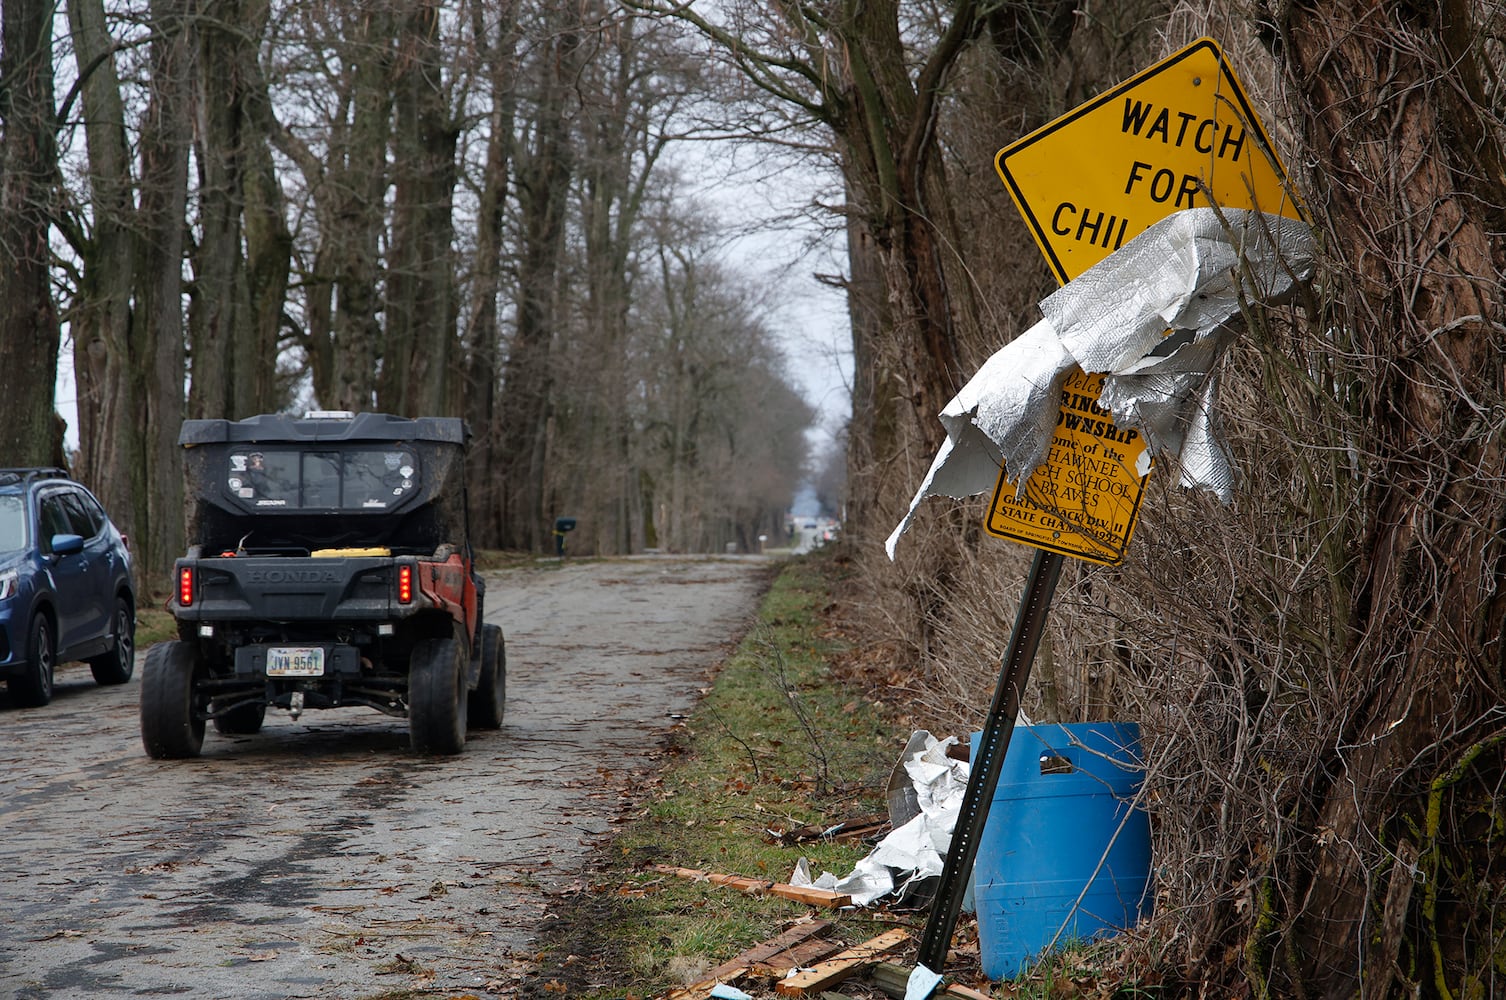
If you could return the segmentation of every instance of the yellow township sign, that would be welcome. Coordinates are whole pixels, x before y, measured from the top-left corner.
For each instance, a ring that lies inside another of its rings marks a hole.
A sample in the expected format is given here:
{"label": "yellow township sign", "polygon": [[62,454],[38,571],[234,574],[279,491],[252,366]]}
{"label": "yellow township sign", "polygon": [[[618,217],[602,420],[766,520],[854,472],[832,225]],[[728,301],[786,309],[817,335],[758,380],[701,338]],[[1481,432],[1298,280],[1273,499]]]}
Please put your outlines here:
{"label": "yellow township sign", "polygon": [[[996,169],[1060,282],[1069,281],[1174,211],[1213,204],[1229,209],[1250,208],[1294,218],[1301,217],[1271,143],[1216,42],[1205,37],[998,152]],[[1001,473],[985,526],[990,534],[1094,562],[1114,564],[1122,560],[1137,516],[1144,484],[1135,471],[1145,445],[1135,430],[1117,428],[1097,402],[1102,377],[1076,371],[1068,378],[1048,459],[1030,475],[1021,493]]]}

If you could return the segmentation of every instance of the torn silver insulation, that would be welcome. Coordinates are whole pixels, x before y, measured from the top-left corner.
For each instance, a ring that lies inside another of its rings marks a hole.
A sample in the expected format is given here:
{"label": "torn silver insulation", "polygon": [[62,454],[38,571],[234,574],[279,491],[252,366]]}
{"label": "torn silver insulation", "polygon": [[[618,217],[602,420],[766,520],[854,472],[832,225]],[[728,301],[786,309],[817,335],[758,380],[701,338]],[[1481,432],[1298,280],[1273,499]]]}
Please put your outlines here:
{"label": "torn silver insulation", "polygon": [[1099,401],[1120,428],[1138,428],[1148,444],[1139,473],[1144,474],[1151,459],[1163,460],[1179,469],[1181,485],[1211,489],[1226,503],[1232,499],[1235,476],[1228,448],[1219,436],[1215,416],[1218,362],[1234,337],[1233,326],[1242,304],[1277,304],[1311,274],[1315,249],[1312,232],[1304,222],[1266,213],[1205,207],[1185,210],[1166,217],[1039,303],[1044,318],[992,356],[938,415],[948,433],[907,513],[885,544],[891,560],[898,540],[927,495],[962,497],[993,490],[1002,465],[1018,488],[1046,458],[1060,406],[1062,387],[1074,368],[1106,375]]}

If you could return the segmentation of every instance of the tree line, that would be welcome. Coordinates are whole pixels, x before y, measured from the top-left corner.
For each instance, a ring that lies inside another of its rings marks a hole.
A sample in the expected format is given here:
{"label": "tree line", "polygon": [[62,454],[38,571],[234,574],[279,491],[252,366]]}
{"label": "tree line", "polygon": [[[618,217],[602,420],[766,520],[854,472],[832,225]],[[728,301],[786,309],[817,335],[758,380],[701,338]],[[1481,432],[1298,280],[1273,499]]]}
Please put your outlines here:
{"label": "tree line", "polygon": [[478,545],[546,551],[556,516],[578,519],[572,549],[612,554],[652,547],[698,551],[756,547],[757,535],[782,529],[784,511],[803,470],[814,412],[792,385],[765,298],[728,264],[714,208],[695,204],[666,152],[705,93],[707,73],[673,32],[602,3],[452,2],[329,4],[260,0],[14,2],[4,12],[4,229],[4,394],[14,408],[2,442],[13,464],[62,459],[53,391],[59,350],[69,343],[78,399],[75,474],[96,488],[133,540],[144,571],[155,579],[183,547],[177,431],[182,421],[313,407],[466,417],[474,437],[470,473]]}

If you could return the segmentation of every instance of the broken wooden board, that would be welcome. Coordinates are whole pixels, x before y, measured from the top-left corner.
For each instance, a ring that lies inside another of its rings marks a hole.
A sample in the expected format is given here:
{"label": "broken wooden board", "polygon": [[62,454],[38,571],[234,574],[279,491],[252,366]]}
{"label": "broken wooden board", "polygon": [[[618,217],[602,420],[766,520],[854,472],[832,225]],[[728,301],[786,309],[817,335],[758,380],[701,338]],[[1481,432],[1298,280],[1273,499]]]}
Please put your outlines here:
{"label": "broken wooden board", "polygon": [[874,962],[880,957],[909,941],[909,935],[904,929],[893,929],[787,978],[775,983],[775,992],[781,995],[805,996],[845,980],[861,968]]}
{"label": "broken wooden board", "polygon": [[769,973],[780,975],[791,969],[825,957],[838,950],[838,945],[818,939],[830,929],[830,923],[823,920],[808,920],[791,927],[779,935],[752,947],[735,958],[707,972],[694,983],[665,993],[661,1000],[702,1000],[717,983],[730,983],[749,973]]}
{"label": "broken wooden board", "polygon": [[703,880],[718,885],[728,886],[755,895],[768,894],[818,907],[837,908],[849,906],[853,903],[850,894],[838,893],[811,887],[802,887],[745,877],[663,865],[651,865],[647,870],[673,875],[697,881]]}

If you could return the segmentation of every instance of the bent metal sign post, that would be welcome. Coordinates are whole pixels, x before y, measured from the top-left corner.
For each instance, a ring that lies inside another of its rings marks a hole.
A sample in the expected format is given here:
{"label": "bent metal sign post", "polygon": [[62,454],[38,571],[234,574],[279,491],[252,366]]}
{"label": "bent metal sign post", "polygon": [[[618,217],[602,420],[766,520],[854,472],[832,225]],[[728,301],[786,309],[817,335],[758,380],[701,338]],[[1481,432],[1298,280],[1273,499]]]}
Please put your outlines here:
{"label": "bent metal sign post", "polygon": [[[1059,282],[1071,280],[1174,211],[1213,204],[1230,209],[1248,208],[1298,218],[1300,209],[1290,195],[1284,171],[1242,87],[1214,40],[1204,38],[1137,74],[1116,87],[1000,150],[994,164]],[[1146,444],[1135,430],[1118,428],[1097,401],[1103,377],[1076,371],[1067,379],[1048,459],[1027,478],[1022,491],[1001,472],[985,526],[988,533],[1058,553],[1112,566],[1123,559],[1138,513],[1145,483],[1138,470]]]}

